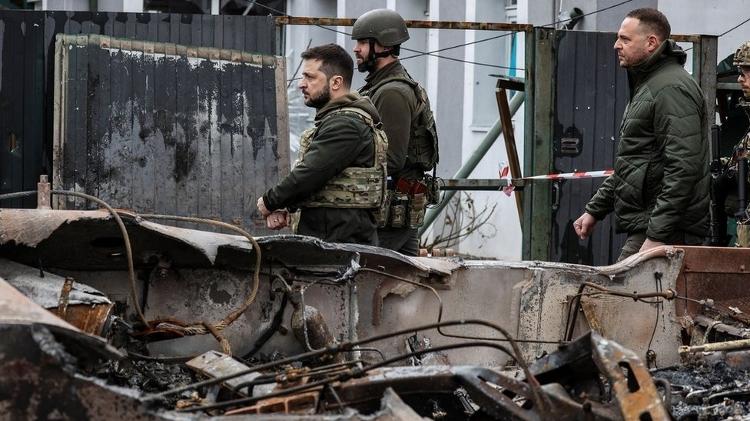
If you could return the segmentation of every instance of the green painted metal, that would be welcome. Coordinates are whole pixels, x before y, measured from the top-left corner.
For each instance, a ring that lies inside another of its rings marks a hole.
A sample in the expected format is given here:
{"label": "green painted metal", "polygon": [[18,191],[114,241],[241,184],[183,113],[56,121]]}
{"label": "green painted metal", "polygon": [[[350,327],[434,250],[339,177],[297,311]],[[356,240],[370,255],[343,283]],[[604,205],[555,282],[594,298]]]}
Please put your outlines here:
{"label": "green painted metal", "polygon": [[[527,54],[526,68],[527,72],[527,92],[531,93],[532,103],[527,103],[526,112],[527,131],[525,135],[524,174],[547,174],[552,170],[553,148],[555,89],[554,29],[546,28],[535,28],[532,40],[527,37]],[[552,203],[551,184],[537,184],[525,191],[524,218],[522,227],[523,249],[522,256],[524,260],[548,260],[552,226]]]}

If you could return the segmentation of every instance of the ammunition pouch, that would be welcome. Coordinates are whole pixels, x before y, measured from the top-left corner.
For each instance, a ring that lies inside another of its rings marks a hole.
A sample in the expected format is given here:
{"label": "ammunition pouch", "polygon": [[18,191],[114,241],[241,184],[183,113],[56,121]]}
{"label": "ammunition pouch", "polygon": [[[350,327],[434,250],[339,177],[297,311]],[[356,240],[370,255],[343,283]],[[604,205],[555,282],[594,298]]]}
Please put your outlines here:
{"label": "ammunition pouch", "polygon": [[[384,213],[381,214],[378,220],[378,228],[388,227],[393,228],[406,228],[415,229],[423,226],[426,207],[428,203],[428,199],[429,193],[423,192],[405,192],[394,189],[388,189],[386,195],[389,205]],[[424,186],[423,182],[413,182],[418,183]],[[424,190],[426,187],[419,190]]]}

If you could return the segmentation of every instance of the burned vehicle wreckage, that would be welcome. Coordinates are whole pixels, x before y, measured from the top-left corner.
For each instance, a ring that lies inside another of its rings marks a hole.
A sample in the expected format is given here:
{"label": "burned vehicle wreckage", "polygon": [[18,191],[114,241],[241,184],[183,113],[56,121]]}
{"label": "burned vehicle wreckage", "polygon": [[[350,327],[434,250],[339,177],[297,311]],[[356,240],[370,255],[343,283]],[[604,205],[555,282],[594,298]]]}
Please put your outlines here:
{"label": "burned vehicle wreckage", "polygon": [[611,266],[597,267],[545,262],[508,262],[406,257],[377,247],[325,243],[312,238],[287,235],[254,238],[236,227],[207,220],[242,235],[197,230],[198,218],[177,218],[182,228],[159,223],[171,217],[107,210],[54,210],[41,206],[36,209],[0,209],[0,410],[7,418],[156,419],[227,417],[298,419],[579,419],[628,420],[741,418],[750,414],[750,320],[745,283],[749,250],[737,248],[659,247]]}

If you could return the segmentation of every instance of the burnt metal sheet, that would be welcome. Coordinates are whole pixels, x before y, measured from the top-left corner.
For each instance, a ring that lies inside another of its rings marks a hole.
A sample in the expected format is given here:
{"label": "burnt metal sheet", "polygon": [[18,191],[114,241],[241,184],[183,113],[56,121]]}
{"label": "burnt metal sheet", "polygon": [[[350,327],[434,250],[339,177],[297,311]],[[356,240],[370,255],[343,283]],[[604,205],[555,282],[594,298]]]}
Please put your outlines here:
{"label": "burnt metal sheet", "polygon": [[[0,141],[4,146],[0,151],[0,194],[32,189],[40,174],[51,174],[53,159],[53,134],[61,128],[53,125],[55,102],[60,103],[54,95],[54,42],[57,34],[95,34],[128,38],[134,40],[154,42],[160,40],[212,48],[222,48],[222,39],[213,34],[224,27],[224,16],[154,13],[98,13],[64,11],[0,10],[0,62],[9,64],[0,67]],[[277,27],[272,16],[235,16],[243,24],[231,27],[243,41],[230,48],[266,55],[278,53],[277,42]],[[74,151],[74,155],[81,157],[65,176],[69,178],[87,170],[85,163],[86,149]],[[35,202],[33,198],[4,201],[4,207],[33,207]],[[133,89],[146,87],[144,74],[131,74]],[[68,115],[67,126],[83,122],[82,113]],[[94,57],[92,72],[101,72],[100,62]],[[90,106],[84,95],[75,98],[83,106]],[[110,86],[110,95],[121,95],[122,91]],[[79,71],[86,71],[85,66],[78,66]],[[104,113],[98,113],[100,120],[105,118]],[[133,175],[139,181],[140,172]],[[188,43],[186,35],[192,35]]]}
{"label": "burnt metal sheet", "polygon": [[43,269],[26,266],[0,257],[0,278],[4,278],[15,288],[41,306],[51,311],[66,321],[87,333],[100,335],[107,322],[114,305],[103,293],[87,285],[76,282],[71,278],[63,278],[52,273],[43,271]]}
{"label": "burnt metal sheet", "polygon": [[[0,276],[25,295],[33,299],[36,303],[45,308],[57,308],[60,295],[65,279],[52,273],[46,272],[41,269],[20,264],[0,257]],[[111,304],[110,300],[101,292],[85,284],[74,282],[73,287],[68,296],[68,305],[82,304],[86,305]]]}
{"label": "burnt metal sheet", "polygon": [[[236,16],[223,22],[223,48],[205,48],[168,42],[144,42],[98,35],[57,36],[56,53],[60,107],[55,116],[60,128],[55,134],[54,188],[78,190],[99,197],[113,206],[148,213],[207,217],[233,223],[255,232],[268,231],[255,206],[256,200],[288,170],[288,143],[284,118],[278,119],[277,101],[286,103],[276,86],[284,83],[284,58],[241,51],[244,44],[244,21]],[[75,199],[60,199],[58,204],[70,209],[86,209],[86,205]]]}
{"label": "burnt metal sheet", "polygon": [[[740,310],[745,318],[750,319],[750,290],[748,286],[750,282],[750,249],[740,248],[694,247],[680,246],[685,252],[684,265],[677,281],[678,294],[696,300],[711,299],[716,305],[725,309],[731,306]],[[701,305],[695,302],[680,301],[676,304],[678,315],[688,314],[693,315],[701,312]]]}
{"label": "burnt metal sheet", "polygon": [[[215,351],[209,351],[185,363],[188,367],[200,373],[209,377],[221,377],[249,369],[246,365],[228,355]],[[243,394],[241,385],[254,380],[261,375],[256,372],[232,378],[222,383],[231,389]]]}
{"label": "burnt metal sheet", "polygon": [[[125,269],[124,246],[119,229],[107,211],[77,211],[21,209],[0,209],[0,253],[16,261],[29,265],[39,265],[40,258],[45,267],[90,270]],[[380,268],[395,272],[412,271],[415,280],[421,279],[440,283],[462,264],[460,260],[448,260],[408,257],[386,249],[365,245],[328,243],[312,237],[289,235],[255,237],[261,247],[263,260],[313,274],[337,273],[349,277],[361,267]],[[176,266],[195,267],[210,267],[214,265],[223,267],[246,269],[253,266],[252,246],[246,237],[168,226],[133,217],[123,217],[132,245],[136,267],[147,265],[149,258],[170,250],[171,263]]]}

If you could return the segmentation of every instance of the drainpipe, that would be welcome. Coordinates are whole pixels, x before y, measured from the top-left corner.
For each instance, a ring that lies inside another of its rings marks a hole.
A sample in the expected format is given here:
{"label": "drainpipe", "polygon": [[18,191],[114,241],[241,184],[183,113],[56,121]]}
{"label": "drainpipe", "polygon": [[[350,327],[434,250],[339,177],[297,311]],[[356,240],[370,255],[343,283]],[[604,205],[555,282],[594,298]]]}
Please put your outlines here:
{"label": "drainpipe", "polygon": [[[457,179],[467,178],[473,171],[502,132],[502,125],[499,118],[490,129],[480,144],[471,156],[455,174],[452,178]],[[442,198],[437,207],[429,209],[426,213],[423,226],[419,230],[420,237],[429,228],[437,217],[447,205],[456,193],[456,191],[447,191],[443,193]],[[525,92],[517,92],[509,102],[510,110],[512,117],[518,111],[525,98]]]}

